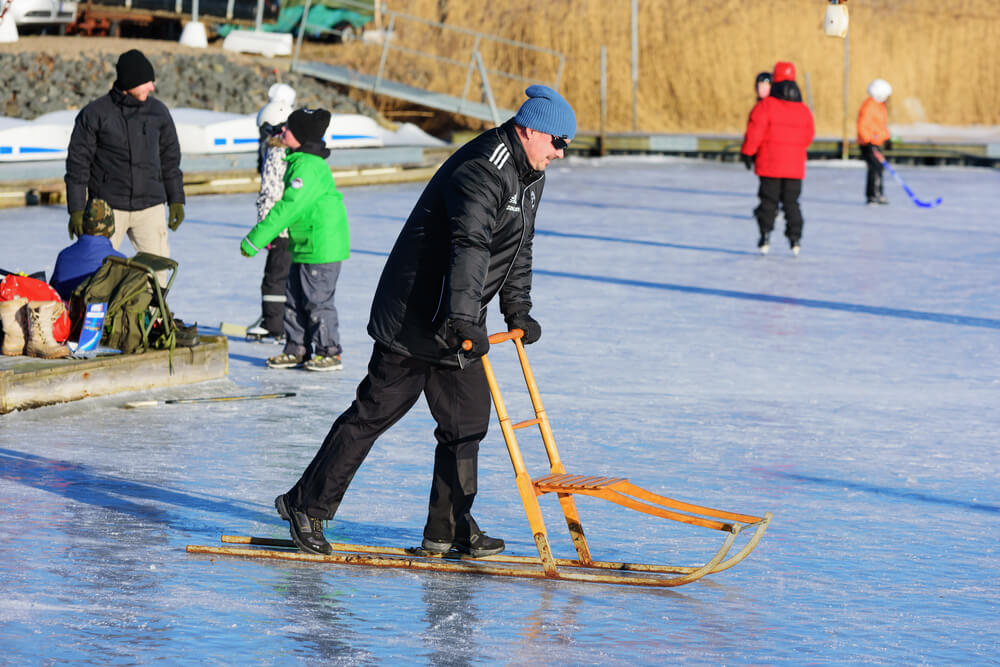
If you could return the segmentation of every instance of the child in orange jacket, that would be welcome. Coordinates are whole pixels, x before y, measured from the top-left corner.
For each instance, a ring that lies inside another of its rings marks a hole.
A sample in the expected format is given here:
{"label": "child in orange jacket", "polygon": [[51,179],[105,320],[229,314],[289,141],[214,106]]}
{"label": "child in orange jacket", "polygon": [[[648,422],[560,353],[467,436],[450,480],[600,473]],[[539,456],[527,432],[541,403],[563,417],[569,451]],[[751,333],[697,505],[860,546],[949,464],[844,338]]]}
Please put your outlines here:
{"label": "child in orange jacket", "polygon": [[857,120],[857,139],[862,155],[867,164],[866,197],[868,205],[889,204],[883,192],[883,165],[875,155],[875,148],[891,149],[891,142],[888,126],[888,114],[885,102],[892,92],[890,84],[881,78],[872,81],[867,88],[869,97],[862,103]]}

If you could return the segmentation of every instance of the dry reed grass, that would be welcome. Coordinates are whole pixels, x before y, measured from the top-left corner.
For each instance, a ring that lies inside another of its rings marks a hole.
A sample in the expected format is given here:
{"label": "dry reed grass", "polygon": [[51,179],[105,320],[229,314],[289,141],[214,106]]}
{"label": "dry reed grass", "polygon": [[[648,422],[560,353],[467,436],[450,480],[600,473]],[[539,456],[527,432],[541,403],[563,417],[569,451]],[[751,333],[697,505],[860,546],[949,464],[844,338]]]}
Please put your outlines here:
{"label": "dry reed grass", "polygon": [[[819,136],[840,137],[843,120],[843,40],[824,36],[821,29],[826,0],[790,0],[763,2],[744,0],[639,0],[639,60],[637,130],[650,132],[741,133],[752,101],[754,76],[780,60],[794,61],[804,98],[812,104]],[[896,123],[930,122],[948,125],[1000,124],[1000,5],[993,0],[851,0],[850,15],[849,128],[871,80],[879,76],[891,82],[890,121]],[[633,130],[630,3],[625,0],[471,0],[390,0],[388,9],[553,49],[566,55],[566,66],[559,88],[576,109],[581,130],[596,130],[600,125],[600,46],[606,45],[608,56],[608,132]],[[433,52],[455,62],[448,64],[392,50],[385,77],[456,95],[465,87],[473,37],[444,31],[411,21],[398,21],[395,45],[409,49]],[[555,82],[557,58],[494,43],[479,46],[488,69],[514,72],[532,81]],[[382,48],[376,45],[358,44],[339,48],[329,59],[375,73]],[[515,108],[523,98],[524,81],[504,81],[491,74],[494,95],[500,107]],[[469,99],[479,99],[479,76],[472,75]],[[391,114],[394,102],[376,101]]]}

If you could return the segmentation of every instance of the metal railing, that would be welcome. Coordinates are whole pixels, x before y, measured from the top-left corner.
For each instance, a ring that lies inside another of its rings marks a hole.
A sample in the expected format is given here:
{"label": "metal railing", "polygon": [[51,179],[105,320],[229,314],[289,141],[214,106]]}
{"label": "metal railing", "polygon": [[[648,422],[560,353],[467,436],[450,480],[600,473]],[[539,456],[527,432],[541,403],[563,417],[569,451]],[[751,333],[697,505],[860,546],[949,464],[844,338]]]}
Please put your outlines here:
{"label": "metal railing", "polygon": [[[502,79],[532,83],[541,83],[537,79],[526,77],[516,73],[487,67],[482,54],[484,46],[494,45],[529,51],[553,57],[557,63],[554,81],[540,81],[558,89],[565,66],[565,56],[560,52],[550,49],[424,18],[387,9],[383,6],[380,10],[382,21],[387,21],[376,75],[371,91],[375,93],[390,92],[383,88],[382,83],[390,80],[385,76],[391,51],[420,58],[424,58],[451,66],[466,67],[465,83],[461,94],[457,113],[461,113],[462,104],[467,102],[474,70],[479,72],[482,96],[490,108],[496,124],[500,122],[498,109],[495,101],[491,80]],[[459,57],[442,56],[424,49],[396,44],[394,37],[399,26],[407,24],[420,24],[449,33],[473,38],[467,56]],[[299,59],[303,36],[307,29],[307,18],[312,0],[306,0],[291,66],[294,72]],[[309,32],[330,33],[335,32],[308,25]]]}

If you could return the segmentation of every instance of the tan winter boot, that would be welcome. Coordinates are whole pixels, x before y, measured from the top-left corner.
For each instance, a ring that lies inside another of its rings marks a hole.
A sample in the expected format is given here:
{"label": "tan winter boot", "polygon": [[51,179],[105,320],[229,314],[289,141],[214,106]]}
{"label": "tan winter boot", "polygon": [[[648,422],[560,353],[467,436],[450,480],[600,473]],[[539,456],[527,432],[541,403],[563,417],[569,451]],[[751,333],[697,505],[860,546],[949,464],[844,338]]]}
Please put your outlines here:
{"label": "tan winter boot", "polygon": [[0,320],[2,320],[3,333],[2,354],[8,356],[18,356],[23,354],[26,342],[27,323],[26,318],[28,299],[23,297],[19,297],[6,301],[0,302]]}
{"label": "tan winter boot", "polygon": [[57,342],[53,336],[53,326],[55,322],[64,312],[64,304],[60,301],[30,301],[27,308],[29,321],[28,330],[28,340],[25,352],[31,356],[52,359],[66,357],[71,353],[66,345]]}

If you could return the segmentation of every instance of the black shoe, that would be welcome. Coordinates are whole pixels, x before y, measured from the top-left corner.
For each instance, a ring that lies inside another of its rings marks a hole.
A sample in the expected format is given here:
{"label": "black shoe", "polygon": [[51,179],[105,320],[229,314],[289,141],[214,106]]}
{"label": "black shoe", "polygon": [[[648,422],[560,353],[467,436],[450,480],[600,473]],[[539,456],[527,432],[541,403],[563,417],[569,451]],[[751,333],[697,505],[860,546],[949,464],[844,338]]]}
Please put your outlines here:
{"label": "black shoe", "polygon": [[479,532],[468,538],[457,539],[453,544],[453,547],[460,552],[468,554],[474,558],[479,558],[498,554],[504,551],[505,547],[505,543],[502,539],[489,537],[485,533]]}
{"label": "black shoe", "polygon": [[422,549],[426,552],[434,554],[446,554],[453,549],[458,552],[466,554],[474,558],[479,558],[498,554],[504,552],[505,544],[502,539],[492,538],[481,532],[473,534],[470,538],[463,538],[453,541],[439,539],[423,538]]}
{"label": "black shoe", "polygon": [[332,553],[332,547],[326,540],[323,533],[322,520],[308,516],[303,510],[291,506],[286,495],[282,494],[276,497],[274,503],[279,516],[290,523],[290,532],[292,539],[301,550],[310,553],[325,555]]}

